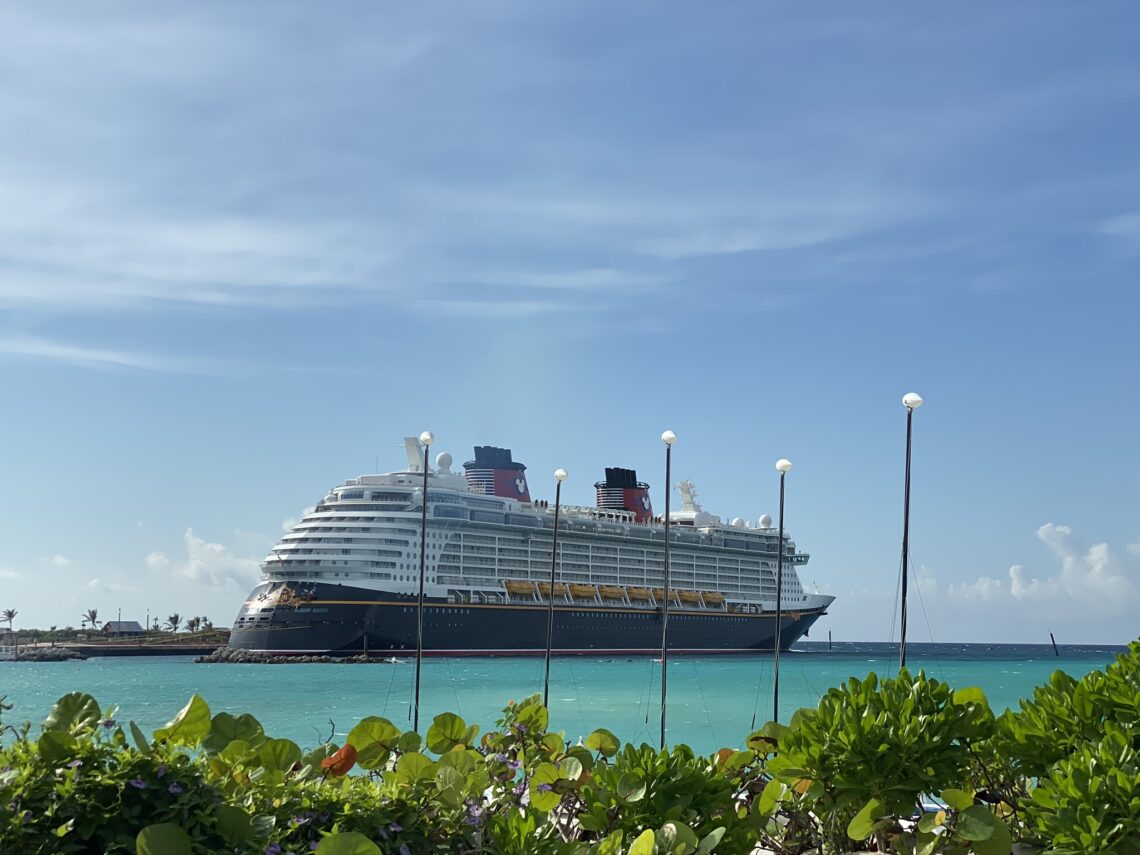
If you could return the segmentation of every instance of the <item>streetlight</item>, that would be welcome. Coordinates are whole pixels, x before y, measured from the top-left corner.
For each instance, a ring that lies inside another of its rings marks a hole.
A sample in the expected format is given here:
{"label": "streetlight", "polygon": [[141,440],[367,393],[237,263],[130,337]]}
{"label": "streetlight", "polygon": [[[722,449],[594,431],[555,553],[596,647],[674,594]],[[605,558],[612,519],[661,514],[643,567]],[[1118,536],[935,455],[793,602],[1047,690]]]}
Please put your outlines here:
{"label": "streetlight", "polygon": [[557,562],[557,548],[560,502],[560,495],[562,483],[569,475],[565,469],[560,468],[555,470],[554,475],[556,482],[556,498],[553,529],[550,586],[548,594],[548,626],[545,655],[545,674],[543,700],[543,705],[549,709],[548,702],[550,666],[554,615],[554,596]]}
{"label": "streetlight", "polygon": [[671,449],[677,438],[673,431],[667,430],[660,437],[666,448],[664,535],[665,533],[663,572],[662,642],[661,657],[662,672],[661,677],[661,712],[660,747],[664,750],[666,735],[667,651],[667,637],[669,598],[669,574],[670,544],[669,539],[671,480]]}
{"label": "streetlight", "polygon": [[901,606],[900,631],[900,669],[906,667],[907,596],[908,586],[910,489],[911,475],[912,421],[914,411],[923,404],[923,399],[919,394],[912,392],[903,396],[902,403],[907,411],[906,448],[904,492],[904,511],[902,553]]}
{"label": "streetlight", "polygon": [[421,667],[423,647],[423,614],[425,575],[427,513],[428,505],[428,480],[429,470],[428,455],[430,446],[434,438],[430,431],[425,431],[420,435],[419,440],[423,447],[423,473],[419,585],[417,616],[417,634],[413,731],[418,732],[420,697]]}
{"label": "streetlight", "polygon": [[779,722],[779,667],[782,638],[782,589],[784,542],[784,510],[785,480],[787,473],[793,468],[790,460],[781,457],[774,466],[780,475],[779,522],[777,550],[776,601],[776,615],[774,644],[773,720]]}

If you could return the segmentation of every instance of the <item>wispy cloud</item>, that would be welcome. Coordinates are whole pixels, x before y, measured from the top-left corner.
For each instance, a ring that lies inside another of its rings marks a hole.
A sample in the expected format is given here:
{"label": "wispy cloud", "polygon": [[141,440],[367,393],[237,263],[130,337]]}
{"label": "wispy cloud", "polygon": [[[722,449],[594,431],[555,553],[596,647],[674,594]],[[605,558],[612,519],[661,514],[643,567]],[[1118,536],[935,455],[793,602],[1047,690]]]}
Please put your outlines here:
{"label": "wispy cloud", "polygon": [[153,571],[170,574],[188,579],[194,582],[216,586],[230,586],[245,587],[253,584],[259,572],[257,559],[235,556],[224,544],[207,541],[195,535],[189,527],[184,534],[185,557],[172,558],[159,550],[146,555],[145,564]]}
{"label": "wispy cloud", "polygon": [[85,367],[120,368],[148,371],[186,373],[217,373],[225,364],[207,360],[185,361],[133,352],[96,348],[50,341],[44,339],[20,336],[0,336],[0,354],[9,356],[59,362]]}

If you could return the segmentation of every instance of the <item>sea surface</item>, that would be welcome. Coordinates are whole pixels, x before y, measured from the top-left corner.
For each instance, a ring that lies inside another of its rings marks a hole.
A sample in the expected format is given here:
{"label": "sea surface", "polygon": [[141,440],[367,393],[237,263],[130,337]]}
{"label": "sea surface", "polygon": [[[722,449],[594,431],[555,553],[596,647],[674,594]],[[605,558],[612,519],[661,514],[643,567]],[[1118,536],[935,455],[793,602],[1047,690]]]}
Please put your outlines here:
{"label": "sea surface", "polygon": [[[266,665],[196,664],[191,657],[133,657],[58,663],[0,662],[0,693],[14,709],[3,713],[3,723],[42,722],[57,697],[76,690],[92,693],[104,707],[118,706],[117,719],[135,721],[148,733],[173,717],[195,691],[202,694],[213,711],[252,712],[272,735],[312,746],[330,737],[338,741],[365,715],[380,715],[409,730],[414,659],[390,664],[306,664]],[[773,718],[773,660],[770,656],[671,656],[668,666],[668,742],[685,742],[702,754],[742,743],[753,727]],[[657,743],[660,724],[660,662],[647,658],[556,657],[552,662],[550,696],[552,727],[575,741],[597,727],[607,727],[624,741]],[[995,711],[1015,707],[1058,668],[1076,677],[1107,665],[1124,647],[1061,645],[1057,657],[1050,645],[915,644],[908,647],[908,666],[959,687],[982,687]],[[423,661],[421,684],[421,731],[438,712],[451,711],[484,728],[492,727],[504,704],[543,690],[542,658],[430,658]],[[873,671],[884,677],[898,673],[897,646],[884,643],[850,643],[804,642],[780,658],[780,718],[785,721],[800,706],[814,706],[826,689]]]}

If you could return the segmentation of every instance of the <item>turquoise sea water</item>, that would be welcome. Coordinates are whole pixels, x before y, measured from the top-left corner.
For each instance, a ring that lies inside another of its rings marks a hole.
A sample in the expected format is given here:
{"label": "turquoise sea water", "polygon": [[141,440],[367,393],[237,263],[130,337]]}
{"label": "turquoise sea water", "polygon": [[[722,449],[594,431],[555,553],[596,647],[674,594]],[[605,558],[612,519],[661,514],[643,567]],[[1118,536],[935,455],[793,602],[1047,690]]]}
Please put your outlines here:
{"label": "turquoise sea water", "polygon": [[[4,722],[42,721],[59,695],[78,690],[92,693],[104,706],[117,705],[120,720],[135,719],[147,732],[166,723],[197,690],[215,711],[253,712],[271,734],[311,746],[327,738],[331,728],[339,741],[365,715],[381,715],[408,729],[414,662],[360,665],[200,665],[188,657],[94,659],[64,663],[0,663],[0,694],[15,708],[4,714]],[[671,657],[668,667],[668,742],[686,742],[702,754],[744,742],[754,717],[758,725],[772,718],[772,657]],[[657,743],[660,717],[660,663],[649,659],[567,657],[553,659],[550,690],[552,725],[574,740],[597,727],[609,728],[624,741]],[[1105,665],[1124,648],[1062,646],[1057,658],[1049,645],[912,645],[908,664],[956,687],[980,686],[996,710],[1014,707],[1058,667],[1077,677]],[[421,693],[421,731],[439,711],[452,711],[485,728],[492,725],[506,702],[542,691],[543,661],[529,658],[457,658],[424,660]],[[897,649],[889,644],[836,644],[832,651],[819,642],[802,644],[781,658],[780,687],[781,717],[785,721],[799,706],[814,706],[823,692],[849,678],[875,671],[884,677],[897,674]]]}

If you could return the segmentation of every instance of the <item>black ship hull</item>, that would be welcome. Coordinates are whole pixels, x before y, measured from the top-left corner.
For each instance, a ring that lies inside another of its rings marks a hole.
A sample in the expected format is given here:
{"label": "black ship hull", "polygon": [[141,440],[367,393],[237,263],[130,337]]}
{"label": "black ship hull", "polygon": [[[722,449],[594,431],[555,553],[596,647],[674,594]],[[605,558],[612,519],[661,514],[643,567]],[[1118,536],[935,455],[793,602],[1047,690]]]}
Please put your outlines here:
{"label": "black ship hull", "polygon": [[[324,583],[281,590],[281,583],[263,583],[251,593],[231,631],[229,647],[271,654],[354,654],[387,655],[413,653],[416,646],[417,598],[388,592]],[[542,655],[545,651],[549,607],[544,603],[468,603],[426,598],[423,617],[424,655]],[[661,652],[661,608],[555,603],[552,650],[559,655],[586,654],[652,655]],[[669,608],[669,651],[700,654],[773,652],[776,622],[773,612],[745,613],[707,609]],[[825,611],[821,608],[784,612],[781,622],[781,650],[801,639]]]}

